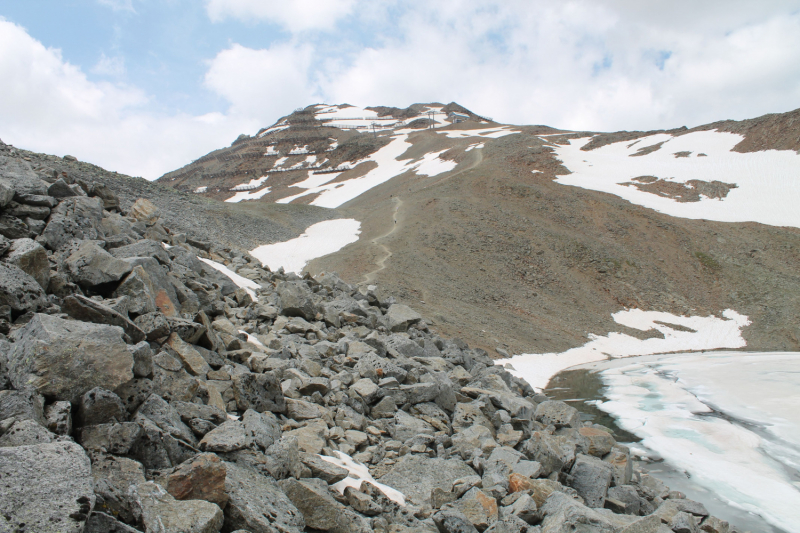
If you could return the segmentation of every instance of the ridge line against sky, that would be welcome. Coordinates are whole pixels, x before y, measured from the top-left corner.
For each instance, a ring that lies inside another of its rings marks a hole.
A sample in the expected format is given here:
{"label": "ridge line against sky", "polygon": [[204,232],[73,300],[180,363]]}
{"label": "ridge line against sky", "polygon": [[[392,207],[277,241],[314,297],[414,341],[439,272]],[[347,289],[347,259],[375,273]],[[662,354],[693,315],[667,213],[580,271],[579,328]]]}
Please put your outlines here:
{"label": "ridge line against sky", "polygon": [[742,119],[800,108],[800,0],[749,1],[745,0],[670,1],[584,0],[553,2],[510,0],[424,2],[417,0],[296,0],[289,2],[246,0],[71,0],[63,2],[13,2],[0,6],[0,134],[2,141],[24,148],[59,155],[70,154],[112,170],[153,179],[235,139],[241,133],[252,134],[296,108],[319,102],[406,107],[414,102],[455,101],[479,113],[511,124],[544,124],[567,129],[607,131],[693,126],[724,119]]}

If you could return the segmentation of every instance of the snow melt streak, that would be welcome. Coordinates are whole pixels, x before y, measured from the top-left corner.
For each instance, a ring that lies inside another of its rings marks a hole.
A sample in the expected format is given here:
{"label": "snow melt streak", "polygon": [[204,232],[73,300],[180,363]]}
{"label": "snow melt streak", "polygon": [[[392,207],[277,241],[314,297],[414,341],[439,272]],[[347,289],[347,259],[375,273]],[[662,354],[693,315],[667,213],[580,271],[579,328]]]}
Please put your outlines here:
{"label": "snow melt streak", "polygon": [[301,272],[307,263],[313,259],[335,252],[347,245],[358,240],[360,232],[360,223],[353,219],[339,219],[320,222],[311,226],[299,237],[283,242],[260,246],[249,252],[273,271],[283,267],[286,272]]}
{"label": "snow melt streak", "polygon": [[[722,348],[739,348],[747,345],[741,334],[741,328],[750,323],[748,318],[729,309],[725,311],[722,318],[714,317],[686,317],[660,312],[632,309],[620,311],[612,315],[617,323],[644,331],[655,329],[663,334],[665,338],[651,338],[644,340],[620,333],[613,332],[605,336],[589,335],[590,342],[562,353],[524,354],[507,359],[498,360],[496,364],[504,365],[509,362],[513,368],[512,374],[525,379],[533,388],[544,389],[553,376],[564,369],[578,365],[607,359],[683,351],[698,351]],[[693,331],[674,329],[663,323],[682,326]]]}
{"label": "snow melt streak", "polygon": [[[713,131],[702,131],[675,137],[667,134],[657,134],[634,141],[619,142],[588,151],[579,150],[592,139],[571,140],[569,145],[554,145],[556,155],[572,173],[557,179],[559,183],[614,194],[631,202],[674,216],[693,219],[705,219],[728,222],[754,221],[772,225],[800,227],[800,211],[796,208],[800,195],[800,153],[772,150],[750,153],[737,153],[730,150],[744,138],[737,134]],[[620,185],[640,176],[652,176],[677,183],[684,183],[689,180],[714,181],[737,184],[737,188],[730,190],[724,199],[703,198],[698,202],[678,202],[673,199],[642,191],[633,186]],[[660,149],[646,155],[629,157],[640,149],[664,142]],[[688,157],[674,157],[677,152],[692,152]]]}

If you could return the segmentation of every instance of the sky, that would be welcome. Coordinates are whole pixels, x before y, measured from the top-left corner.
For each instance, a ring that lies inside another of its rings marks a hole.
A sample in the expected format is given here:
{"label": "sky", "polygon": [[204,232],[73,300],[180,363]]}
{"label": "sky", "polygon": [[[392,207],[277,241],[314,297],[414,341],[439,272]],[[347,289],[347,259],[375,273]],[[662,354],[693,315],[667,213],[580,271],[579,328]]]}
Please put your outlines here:
{"label": "sky", "polygon": [[502,123],[543,124],[566,129],[603,131],[659,129],[699,125],[723,119],[742,119],[800,108],[800,0],[549,0],[0,0],[0,139],[21,148],[58,155],[68,154],[118,172],[154,179],[232,141],[241,133],[252,134],[302,106],[319,103],[407,107],[411,103],[455,102]]}

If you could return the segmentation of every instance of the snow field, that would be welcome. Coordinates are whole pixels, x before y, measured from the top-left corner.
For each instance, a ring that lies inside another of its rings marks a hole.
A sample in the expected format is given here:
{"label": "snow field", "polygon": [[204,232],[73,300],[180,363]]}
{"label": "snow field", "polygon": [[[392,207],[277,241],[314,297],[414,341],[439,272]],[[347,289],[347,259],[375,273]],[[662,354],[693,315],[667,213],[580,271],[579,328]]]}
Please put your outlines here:
{"label": "snow field", "polygon": [[[800,227],[800,210],[796,208],[800,195],[800,155],[792,151],[771,150],[749,153],[732,152],[731,149],[743,139],[741,135],[715,131],[701,131],[675,137],[668,134],[658,134],[631,141],[617,142],[588,152],[580,150],[591,138],[572,140],[566,145],[553,145],[556,155],[572,173],[557,179],[558,183],[614,194],[631,202],[677,217],[732,222],[753,221],[771,225]],[[698,202],[678,202],[673,199],[642,191],[633,186],[621,185],[638,176],[651,176],[684,184],[688,180],[717,181],[737,184],[724,199],[703,198]],[[662,142],[660,149],[646,155],[630,157],[639,150]],[[675,152],[692,152],[688,157],[675,157]]]}
{"label": "snow field", "polygon": [[288,241],[260,246],[249,252],[273,271],[283,267],[286,272],[301,272],[307,263],[313,259],[335,252],[347,245],[357,241],[360,233],[360,222],[353,219],[339,219],[320,222],[309,227],[305,233],[294,239]]}
{"label": "snow field", "polygon": [[[730,309],[725,311],[722,318],[714,317],[684,317],[661,312],[632,309],[620,311],[611,316],[617,323],[644,331],[655,329],[662,333],[665,339],[651,338],[643,340],[622,333],[612,332],[605,336],[589,335],[590,342],[562,353],[526,354],[498,360],[496,364],[503,365],[510,364],[509,372],[524,379],[534,388],[544,389],[555,374],[570,367],[611,358],[619,358],[672,352],[709,350],[721,348],[742,348],[747,344],[741,335],[741,328],[751,323],[746,317]],[[655,321],[686,327],[694,331],[681,331]]]}

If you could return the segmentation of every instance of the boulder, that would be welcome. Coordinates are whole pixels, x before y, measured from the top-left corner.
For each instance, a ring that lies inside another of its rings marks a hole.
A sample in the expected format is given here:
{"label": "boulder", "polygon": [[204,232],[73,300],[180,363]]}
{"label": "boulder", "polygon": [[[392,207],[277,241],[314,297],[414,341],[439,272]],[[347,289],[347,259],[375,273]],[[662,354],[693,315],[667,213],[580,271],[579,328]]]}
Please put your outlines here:
{"label": "boulder", "polygon": [[50,263],[45,249],[38,243],[31,239],[25,238],[12,241],[4,261],[15,266],[35,279],[44,290],[47,289],[50,279]]}
{"label": "boulder", "polygon": [[6,214],[2,214],[0,217],[0,235],[10,239],[30,238],[34,233],[29,226],[22,220],[16,217]]}
{"label": "boulder", "polygon": [[5,183],[5,187],[14,191],[16,195],[26,195],[30,194],[43,195],[47,193],[48,183],[40,179],[32,169],[28,162],[20,158],[16,157],[0,156],[0,175]]}
{"label": "boulder", "polygon": [[145,333],[133,322],[128,317],[109,307],[95,300],[77,294],[66,297],[62,304],[62,310],[74,319],[82,321],[121,327],[130,339],[132,343],[138,343],[146,339]]}
{"label": "boulder", "polygon": [[[138,316],[134,319],[134,323],[143,331],[148,341],[153,341],[170,335],[170,327],[166,317],[160,312],[150,312]],[[132,272],[128,279],[135,274]]]}
{"label": "boulder", "polygon": [[124,405],[119,396],[112,392],[98,387],[96,387],[82,395],[78,409],[77,418],[79,425],[85,426],[127,421],[128,415]]}
{"label": "boulder", "polygon": [[418,454],[408,454],[401,457],[386,474],[379,478],[380,482],[393,488],[404,494],[406,498],[418,504],[428,503],[433,489],[438,488],[446,491],[450,491],[455,480],[475,475],[475,471],[462,460],[455,458],[448,459],[434,458]]}
{"label": "boulder", "polygon": [[418,322],[423,318],[419,314],[407,306],[400,304],[394,304],[389,307],[385,317],[389,331],[397,332],[406,331],[410,325]]}
{"label": "boulder", "polygon": [[410,438],[420,434],[433,435],[435,431],[434,427],[430,424],[411,415],[402,410],[398,410],[395,415],[394,420],[394,424],[390,430],[394,439],[403,442]]}
{"label": "boulder", "polygon": [[138,462],[128,458],[106,455],[101,453],[94,456],[91,467],[97,501],[94,510],[114,516],[127,523],[137,523],[140,512],[140,505],[131,489],[146,481],[142,465]]}
{"label": "boulder", "polygon": [[127,258],[140,257],[147,258],[151,257],[155,259],[160,263],[166,265],[170,263],[169,255],[162,245],[162,244],[153,240],[143,239],[132,244],[115,248],[110,251],[111,255],[120,259]]}
{"label": "boulder", "polygon": [[211,369],[207,362],[193,346],[185,341],[174,331],[166,341],[165,345],[169,347],[182,361],[186,369],[190,374],[204,378]]}
{"label": "boulder", "polygon": [[224,453],[231,452],[245,448],[248,444],[248,438],[243,423],[237,420],[230,420],[209,431],[199,443],[200,450],[211,452]]}
{"label": "boulder", "polygon": [[561,401],[545,401],[537,406],[535,412],[535,419],[545,425],[553,425],[557,428],[566,427],[578,428],[581,427],[580,414],[576,409]]}
{"label": "boulder", "polygon": [[148,224],[154,224],[158,219],[158,211],[155,205],[147,199],[139,198],[134,203],[128,211],[127,216],[141,222]]}
{"label": "boulder", "polygon": [[523,443],[521,450],[531,460],[540,463],[542,470],[542,475],[547,476],[553,472],[557,472],[571,467],[575,459],[576,443],[567,437],[547,434],[539,431],[535,431],[528,440]]}
{"label": "boulder", "polygon": [[65,260],[65,265],[74,282],[84,288],[90,288],[119,280],[132,270],[132,266],[128,263],[113,256],[92,242],[86,241]]}
{"label": "boulder", "polygon": [[582,453],[600,458],[602,458],[608,454],[616,444],[616,442],[609,432],[593,427],[581,427],[577,430],[580,437],[578,444],[579,448]]}
{"label": "boulder", "polygon": [[183,463],[167,476],[166,489],[173,497],[179,500],[204,500],[217,504],[220,508],[224,509],[228,501],[228,495],[225,490],[226,466],[214,453],[202,453]]}
{"label": "boulder", "polygon": [[24,446],[40,444],[52,442],[56,436],[50,432],[44,427],[36,422],[26,419],[21,420],[16,420],[5,431],[0,438],[0,447],[7,447]]}
{"label": "boulder", "polygon": [[277,531],[284,533],[301,533],[306,528],[303,516],[274,480],[270,477],[233,463],[226,463],[226,472],[225,488],[229,498],[226,510],[224,526],[225,531],[246,530],[252,533],[273,533]]}
{"label": "boulder", "polygon": [[25,388],[20,390],[4,390],[0,391],[0,421],[12,418],[32,420],[41,425],[45,425],[44,409],[45,399],[38,393],[30,389]]}
{"label": "boulder", "polygon": [[15,388],[32,387],[51,400],[65,400],[76,404],[84,393],[98,386],[113,389],[132,379],[133,358],[122,339],[123,331],[120,327],[94,324],[63,319],[48,315],[36,314],[25,326],[14,332],[15,342],[9,354],[9,376]]}
{"label": "boulder", "polygon": [[272,372],[267,372],[260,374],[245,373],[232,376],[232,385],[235,399],[239,410],[244,411],[248,409],[253,409],[260,412],[267,411],[282,413],[286,413],[286,402],[278,379]]}
{"label": "boulder", "polygon": [[77,437],[79,442],[85,449],[97,452],[108,453],[119,455],[126,455],[131,451],[142,436],[142,429],[140,425],[134,422],[124,422],[122,423],[109,423],[82,427]]}
{"label": "boulder", "polygon": [[84,530],[84,533],[141,533],[134,528],[129,526],[124,523],[120,522],[112,516],[104,513],[94,511],[91,515]]}
{"label": "boulder", "polygon": [[297,282],[282,282],[277,285],[276,289],[282,305],[282,313],[286,316],[297,316],[305,318],[307,320],[314,320],[317,310],[310,292],[307,287]]}
{"label": "boulder", "polygon": [[498,507],[495,498],[477,487],[473,487],[456,502],[456,505],[478,531],[484,531],[498,519]]}
{"label": "boulder", "polygon": [[367,533],[373,531],[367,520],[335,500],[328,491],[327,484],[320,480],[310,479],[298,480],[289,478],[280,482],[281,488],[294,505],[302,514],[307,527],[334,533]]}
{"label": "boulder", "polygon": [[432,518],[436,526],[440,533],[478,533],[478,531],[469,519],[464,513],[457,508],[445,508],[434,514]]}
{"label": "boulder", "polygon": [[42,234],[44,241],[50,250],[62,250],[75,240],[86,240],[99,239],[101,236],[97,226],[102,218],[102,203],[99,199],[84,197],[74,197],[64,199],[52,211],[48,222]]}
{"label": "boulder", "polygon": [[72,442],[55,442],[43,444],[0,449],[0,479],[4,480],[0,486],[0,531],[56,531],[54,524],[58,524],[57,531],[67,533],[81,533],[95,503],[95,497],[89,457],[80,446]]}
{"label": "boulder", "polygon": [[172,436],[187,443],[194,443],[194,437],[190,428],[183,423],[179,414],[173,407],[162,398],[155,394],[151,394],[141,405],[138,410],[138,414],[145,417],[151,421],[162,430]]}
{"label": "boulder", "polygon": [[321,458],[317,454],[300,453],[300,460],[311,470],[312,477],[321,479],[327,482],[329,485],[334,484],[344,479],[349,475],[349,471]]}
{"label": "boulder", "polygon": [[542,524],[543,531],[549,533],[573,533],[577,531],[583,531],[595,533],[615,533],[619,530],[600,513],[582,504],[568,495],[561,492],[553,492],[542,507],[542,513],[544,517]]}
{"label": "boulder", "polygon": [[72,408],[71,403],[66,401],[57,401],[47,406],[44,411],[46,426],[50,431],[58,435],[71,435],[73,426],[71,412]]}
{"label": "boulder", "polygon": [[5,178],[0,177],[0,208],[4,207],[10,203],[13,199],[15,194],[13,183]]}
{"label": "boulder", "polygon": [[281,438],[281,426],[277,417],[270,412],[259,413],[249,408],[242,416],[242,423],[245,431],[248,447],[255,449],[265,450],[271,446]]}
{"label": "boulder", "polygon": [[612,466],[595,457],[582,454],[578,454],[570,473],[572,477],[572,486],[584,500],[587,506],[595,508],[600,508],[604,507],[606,495],[612,479]]}
{"label": "boulder", "polygon": [[222,527],[224,519],[223,512],[216,504],[201,500],[176,500],[160,486],[152,482],[147,482],[136,486],[142,510],[142,521],[147,531],[156,531],[166,533],[218,533]]}
{"label": "boulder", "polygon": [[0,262],[0,306],[8,306],[14,316],[30,311],[34,311],[46,306],[44,291],[36,279],[16,266]]}

